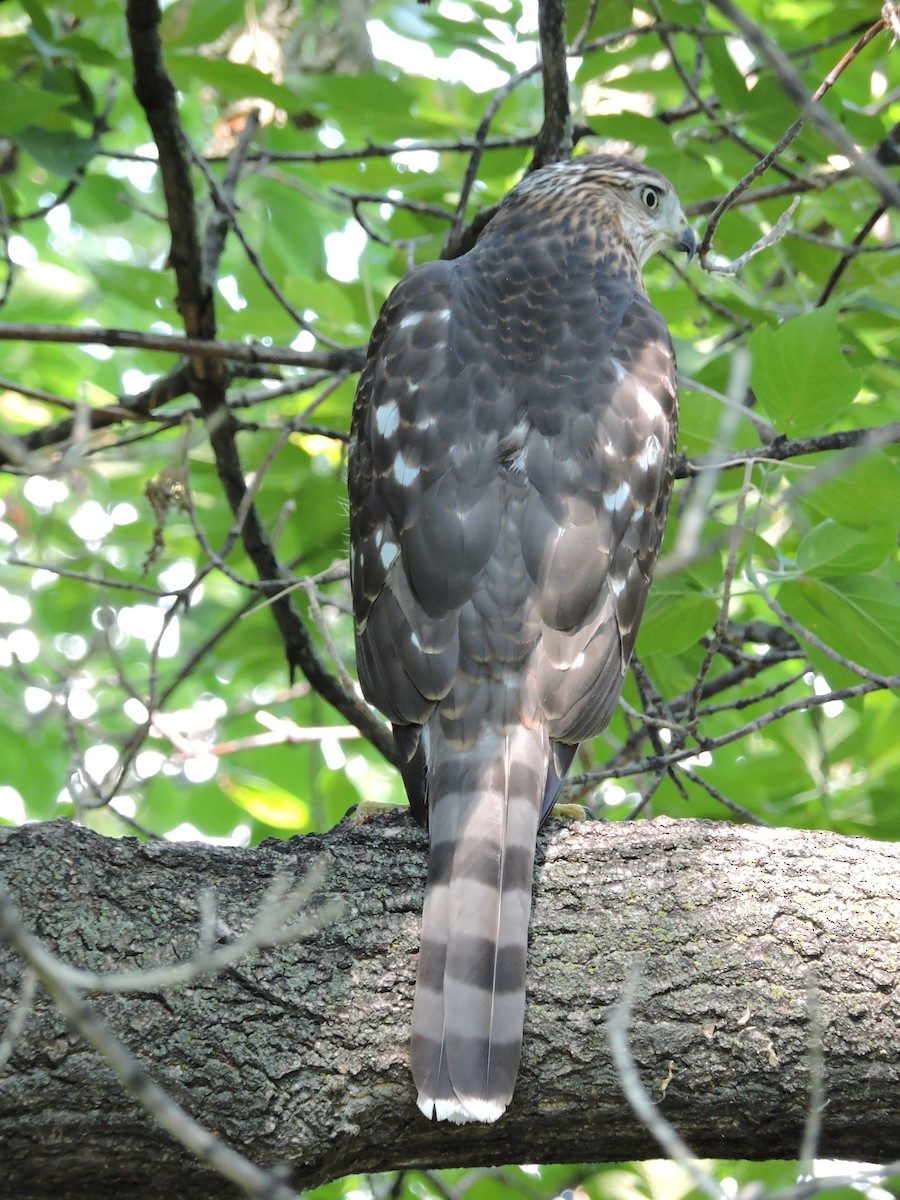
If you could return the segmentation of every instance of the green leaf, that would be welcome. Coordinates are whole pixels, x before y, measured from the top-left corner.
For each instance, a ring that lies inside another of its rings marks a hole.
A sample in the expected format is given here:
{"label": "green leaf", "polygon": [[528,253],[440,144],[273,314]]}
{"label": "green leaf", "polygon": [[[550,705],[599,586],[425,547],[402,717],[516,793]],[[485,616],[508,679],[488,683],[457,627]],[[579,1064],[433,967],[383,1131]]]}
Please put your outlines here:
{"label": "green leaf", "polygon": [[882,526],[864,534],[828,518],[803,538],[798,550],[797,561],[798,568],[806,575],[829,576],[846,572],[866,573],[879,567],[896,548],[896,534],[890,527]]}
{"label": "green leaf", "polygon": [[803,505],[822,517],[829,517],[842,524],[858,530],[867,530],[879,525],[896,530],[900,501],[900,452],[895,446],[880,452],[865,455],[841,470],[842,460],[829,455],[805,461],[814,463],[825,478],[823,483],[812,491],[806,490],[816,477],[799,484]]}
{"label": "green leaf", "polygon": [[71,132],[36,128],[32,126],[18,134],[16,141],[31,154],[36,161],[53,173],[66,179],[72,178],[94,158],[100,148],[95,138],[83,138]]}
{"label": "green leaf", "polygon": [[708,58],[716,96],[720,99],[731,114],[740,114],[746,110],[749,95],[745,79],[731,58],[724,39],[710,38],[705,42],[705,50]]}
{"label": "green leaf", "polygon": [[792,581],[779,588],[778,600],[789,614],[842,656],[871,670],[887,675],[900,672],[900,595],[896,586],[885,580],[869,577],[845,577],[810,581]]}
{"label": "green leaf", "polygon": [[11,137],[32,126],[38,125],[48,114],[60,111],[67,102],[67,98],[50,92],[38,92],[9,81],[0,81],[0,108],[4,133]]}
{"label": "green leaf", "polygon": [[52,45],[54,38],[54,32],[52,24],[48,16],[44,5],[36,0],[21,0],[22,6],[30,18],[31,26],[29,33],[37,48],[43,53],[47,47]]}
{"label": "green leaf", "polygon": [[652,587],[641,626],[638,641],[638,654],[664,653],[674,655],[696,645],[700,638],[715,623],[718,607],[715,601],[692,586],[689,578],[683,573],[668,579],[657,580]]}
{"label": "green leaf", "polygon": [[172,78],[180,89],[190,89],[192,84],[198,81],[215,87],[225,101],[231,102],[249,98],[259,98],[268,100],[291,113],[299,107],[297,98],[291,89],[277,83],[268,75],[250,65],[202,55],[182,52],[169,55],[167,62]]}
{"label": "green leaf", "polygon": [[255,777],[245,772],[232,772],[218,775],[218,782],[223,792],[236,804],[256,820],[278,829],[295,829],[309,824],[309,806],[298,797],[264,779]]}
{"label": "green leaf", "polygon": [[815,432],[827,426],[853,402],[858,390],[858,380],[840,352],[836,305],[829,305],[785,322],[776,330],[763,325],[750,336],[749,345],[752,352],[751,383],[762,411],[775,422],[779,432],[791,436]]}
{"label": "green leaf", "polygon": [[165,45],[169,50],[179,47],[197,47],[214,41],[232,27],[239,23],[246,10],[245,0],[216,0],[215,4],[206,0],[178,0],[167,8],[163,15],[161,30]]}

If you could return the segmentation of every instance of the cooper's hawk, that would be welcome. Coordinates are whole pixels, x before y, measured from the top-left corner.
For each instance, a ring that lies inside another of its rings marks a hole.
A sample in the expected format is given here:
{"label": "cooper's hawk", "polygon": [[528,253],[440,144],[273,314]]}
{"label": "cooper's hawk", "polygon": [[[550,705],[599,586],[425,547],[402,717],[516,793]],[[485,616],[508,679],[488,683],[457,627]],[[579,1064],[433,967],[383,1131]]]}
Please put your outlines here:
{"label": "cooper's hawk", "polygon": [[628,159],[597,154],[537,170],[511,191],[469,254],[417,267],[393,290],[376,324],[354,404],[349,465],[352,582],[359,675],[364,694],[391,720],[411,809],[430,829],[430,852],[413,1020],[411,1059],[421,1111],[438,1119],[494,1121],[511,1101],[522,1044],[527,938],[536,834],[557,796],[579,743],[605,729],[622,688],[664,528],[671,490],[677,418],[674,353],[665,323],[646,297],[640,267],[667,243],[692,254],[697,244],[670,183],[656,172]]}

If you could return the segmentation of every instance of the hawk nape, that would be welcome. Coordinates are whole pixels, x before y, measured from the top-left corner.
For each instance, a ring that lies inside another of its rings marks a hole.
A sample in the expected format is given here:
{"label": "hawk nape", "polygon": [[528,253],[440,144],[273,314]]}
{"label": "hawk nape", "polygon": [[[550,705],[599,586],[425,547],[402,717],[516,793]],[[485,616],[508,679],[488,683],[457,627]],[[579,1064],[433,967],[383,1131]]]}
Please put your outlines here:
{"label": "hawk nape", "polygon": [[420,1108],[426,1115],[457,1122],[497,1120],[512,1099],[522,1043],[527,939],[536,833],[553,805],[579,743],[606,728],[622,687],[663,534],[672,486],[677,414],[674,353],[665,322],[646,297],[640,270],[651,254],[671,243],[691,255],[697,244],[670,183],[655,171],[625,158],[597,154],[537,170],[511,191],[469,254],[417,267],[391,292],[374,330],[354,404],[349,461],[351,570],[359,676],[364,693],[391,721],[411,810],[430,829],[430,853],[413,1019],[411,1057]]}

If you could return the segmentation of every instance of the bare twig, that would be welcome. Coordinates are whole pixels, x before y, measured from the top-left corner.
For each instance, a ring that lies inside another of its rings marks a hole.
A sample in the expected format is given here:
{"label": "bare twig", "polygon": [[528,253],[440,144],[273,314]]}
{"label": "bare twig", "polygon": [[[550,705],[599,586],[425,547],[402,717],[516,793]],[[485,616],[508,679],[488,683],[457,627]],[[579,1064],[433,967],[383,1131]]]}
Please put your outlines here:
{"label": "bare twig", "polygon": [[[177,987],[223,970],[257,950],[290,943],[306,937],[340,918],[341,902],[333,898],[305,916],[298,916],[307,907],[324,880],[324,863],[308,872],[299,885],[288,875],[276,877],[260,902],[255,920],[247,931],[236,937],[220,920],[214,923],[215,936],[232,938],[224,946],[215,946],[208,932],[204,934],[208,919],[200,927],[196,952],[186,959],[156,967],[107,972],[86,971],[56,960],[54,970],[59,979],[75,989],[97,993],[123,993]],[[209,909],[208,898],[199,905],[201,913]]]}
{"label": "bare twig", "polygon": [[811,454],[855,448],[865,452],[900,442],[900,422],[891,422],[882,426],[840,431],[809,438],[791,439],[778,439],[765,447],[764,451],[752,450],[738,450],[730,452],[726,462],[717,462],[712,456],[689,460],[680,457],[676,465],[676,478],[686,478],[713,467],[727,469],[742,466],[748,461],[779,462]]}
{"label": "bare twig", "polygon": [[874,681],[833,690],[823,694],[812,694],[780,706],[741,726],[716,737],[707,737],[695,734],[696,745],[666,753],[648,756],[637,762],[629,762],[623,765],[586,772],[571,778],[574,786],[596,783],[606,779],[626,777],[660,769],[667,769],[703,750],[711,752],[762,730],[793,713],[807,711],[833,702],[855,699],[891,687],[900,686],[900,677],[886,679],[884,683]]}
{"label": "bare twig", "polygon": [[809,1015],[809,1047],[808,1054],[810,1085],[810,1101],[799,1155],[801,1179],[812,1177],[819,1144],[825,1101],[823,1028],[818,989],[811,967],[807,979],[807,1008]]}
{"label": "bare twig", "polygon": [[841,277],[856,255],[866,249],[875,249],[882,250],[890,247],[869,247],[863,248],[861,244],[869,234],[887,210],[884,205],[878,205],[858,233],[849,247],[842,248],[842,256],[834,268],[820,296],[816,303],[816,307],[820,307],[827,303]]}
{"label": "bare twig", "polygon": [[788,613],[771,594],[765,581],[749,561],[746,570],[747,576],[761,597],[781,623],[837,664],[880,687],[890,689],[900,687],[900,674],[888,675],[873,671],[841,654]]}
{"label": "bare twig", "polygon": [[461,188],[458,202],[450,230],[445,240],[444,257],[454,257],[467,248],[465,235],[466,213],[469,197],[473,188],[490,126],[502,104],[514,90],[540,70],[541,65],[537,64],[513,76],[500,88],[494,94],[486,108],[475,135],[474,144]]}
{"label": "bare twig", "polygon": [[298,351],[249,343],[210,340],[204,337],[184,336],[85,326],[77,328],[36,324],[0,324],[0,341],[44,342],[85,345],[103,345],[115,348],[134,348],[215,360],[230,360],[234,362],[255,365],[268,364],[335,371],[359,369],[364,361],[365,347],[349,347],[340,351]]}
{"label": "bare twig", "polygon": [[705,263],[716,227],[735,197],[739,195],[772,164],[799,134],[807,120],[811,121],[855,166],[889,203],[900,204],[900,189],[886,172],[870,156],[860,153],[853,142],[819,102],[844,71],[874,37],[884,29],[883,18],[870,27],[828,74],[811,96],[791,61],[769,37],[741,10],[730,0],[712,0],[716,7],[743,33],[747,40],[770,65],[787,95],[801,107],[802,113],[773,148],[731,191],[712,214],[700,245],[700,261]]}
{"label": "bare twig", "polygon": [[718,256],[703,254],[700,261],[704,268],[712,274],[731,276],[736,275],[750,260],[763,251],[772,247],[782,240],[789,231],[789,222],[800,202],[800,197],[795,197],[768,232],[759,239],[747,250],[734,260],[723,260]]}

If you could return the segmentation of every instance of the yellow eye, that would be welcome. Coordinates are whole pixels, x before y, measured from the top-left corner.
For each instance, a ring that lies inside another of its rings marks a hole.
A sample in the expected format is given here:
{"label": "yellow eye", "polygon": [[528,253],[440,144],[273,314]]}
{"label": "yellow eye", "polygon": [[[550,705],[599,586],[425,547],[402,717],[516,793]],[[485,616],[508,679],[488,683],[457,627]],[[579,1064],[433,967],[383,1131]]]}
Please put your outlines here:
{"label": "yellow eye", "polygon": [[654,212],[659,207],[661,196],[659,190],[651,186],[647,185],[641,188],[640,196],[642,202],[647,209]]}

